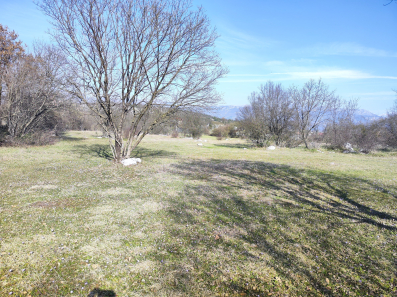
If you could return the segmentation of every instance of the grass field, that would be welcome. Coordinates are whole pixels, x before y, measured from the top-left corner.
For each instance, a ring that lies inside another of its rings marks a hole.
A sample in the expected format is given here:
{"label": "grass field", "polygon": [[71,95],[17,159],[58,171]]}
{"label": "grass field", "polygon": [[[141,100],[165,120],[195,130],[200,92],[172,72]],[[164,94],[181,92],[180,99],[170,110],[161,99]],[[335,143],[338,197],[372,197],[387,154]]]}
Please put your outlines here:
{"label": "grass field", "polygon": [[345,154],[325,150],[321,152],[301,149],[279,149],[272,151],[251,148],[242,140],[217,140],[208,136],[202,148],[192,139],[174,139],[164,136],[148,136],[133,156],[142,158],[142,163],[134,167],[117,166],[110,159],[107,139],[97,139],[95,132],[73,132],[52,147],[0,148],[0,296],[86,296],[96,288],[105,296],[245,296],[397,296],[397,153]]}

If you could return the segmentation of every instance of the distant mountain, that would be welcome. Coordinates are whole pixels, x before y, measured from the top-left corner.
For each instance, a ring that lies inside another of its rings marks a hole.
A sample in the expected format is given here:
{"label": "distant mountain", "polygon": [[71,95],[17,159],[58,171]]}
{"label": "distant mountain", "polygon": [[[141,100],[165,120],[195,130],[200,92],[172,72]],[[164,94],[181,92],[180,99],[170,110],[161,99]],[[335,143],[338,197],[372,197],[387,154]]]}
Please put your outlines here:
{"label": "distant mountain", "polygon": [[226,105],[228,106],[219,106],[215,108],[214,109],[209,115],[214,116],[219,118],[223,118],[231,120],[235,120],[237,117],[237,113],[242,106]]}
{"label": "distant mountain", "polygon": [[358,109],[355,114],[354,118],[356,123],[361,123],[363,124],[377,120],[381,118],[381,116],[379,116],[366,110],[362,109]]}
{"label": "distant mountain", "polygon": [[[224,105],[226,106],[220,106],[215,109],[210,113],[208,114],[219,118],[223,118],[231,120],[235,120],[237,118],[237,114],[239,110],[242,106],[228,105]],[[363,109],[359,109],[356,111],[355,118],[355,122],[358,123],[367,123],[376,120],[380,119],[381,117],[369,111]]]}

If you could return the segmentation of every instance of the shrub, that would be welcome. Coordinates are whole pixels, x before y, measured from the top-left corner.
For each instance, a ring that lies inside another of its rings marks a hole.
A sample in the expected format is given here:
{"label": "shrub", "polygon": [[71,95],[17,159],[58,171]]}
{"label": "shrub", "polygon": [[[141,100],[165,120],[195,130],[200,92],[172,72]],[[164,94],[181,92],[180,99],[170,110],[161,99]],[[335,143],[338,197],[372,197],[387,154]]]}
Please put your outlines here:
{"label": "shrub", "polygon": [[38,146],[51,145],[55,143],[56,143],[59,138],[55,135],[55,131],[53,130],[49,130],[45,131],[38,131],[28,134],[27,134],[22,137],[11,137],[10,135],[6,136],[2,144],[6,146]]}

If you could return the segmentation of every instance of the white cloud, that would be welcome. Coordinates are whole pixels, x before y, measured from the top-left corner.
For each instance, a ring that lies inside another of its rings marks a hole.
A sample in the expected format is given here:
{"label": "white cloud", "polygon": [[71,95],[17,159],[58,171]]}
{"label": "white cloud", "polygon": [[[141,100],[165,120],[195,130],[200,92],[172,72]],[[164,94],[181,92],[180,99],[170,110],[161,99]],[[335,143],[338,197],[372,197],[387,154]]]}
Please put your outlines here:
{"label": "white cloud", "polygon": [[298,52],[304,52],[305,54],[320,55],[336,55],[359,56],[382,57],[397,57],[397,52],[392,52],[380,49],[373,48],[364,46],[356,43],[344,42],[335,42],[331,43],[323,44],[325,43],[314,45],[314,46],[298,50]]}

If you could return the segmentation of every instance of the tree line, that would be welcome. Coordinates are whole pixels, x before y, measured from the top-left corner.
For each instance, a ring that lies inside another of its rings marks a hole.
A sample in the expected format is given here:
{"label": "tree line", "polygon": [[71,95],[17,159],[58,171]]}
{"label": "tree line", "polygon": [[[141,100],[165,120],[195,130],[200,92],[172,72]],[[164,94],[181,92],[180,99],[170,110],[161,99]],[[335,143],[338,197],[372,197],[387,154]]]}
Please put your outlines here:
{"label": "tree line", "polygon": [[397,99],[393,108],[388,112],[387,116],[379,120],[367,123],[356,123],[355,118],[357,107],[358,99],[344,100],[335,94],[321,79],[317,80],[311,79],[301,87],[293,86],[287,89],[281,85],[270,81],[260,86],[259,91],[253,92],[249,98],[249,105],[241,108],[238,114],[238,120],[245,136],[258,146],[263,146],[269,143],[291,147],[303,144],[307,149],[320,143],[326,144],[330,147],[344,149],[348,142],[362,151],[368,151],[375,148],[386,147],[397,147]]}

